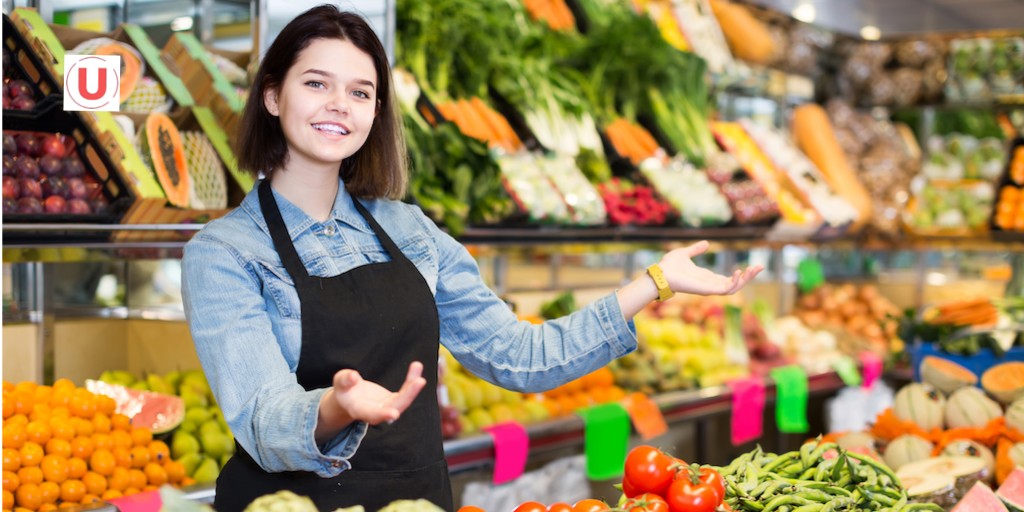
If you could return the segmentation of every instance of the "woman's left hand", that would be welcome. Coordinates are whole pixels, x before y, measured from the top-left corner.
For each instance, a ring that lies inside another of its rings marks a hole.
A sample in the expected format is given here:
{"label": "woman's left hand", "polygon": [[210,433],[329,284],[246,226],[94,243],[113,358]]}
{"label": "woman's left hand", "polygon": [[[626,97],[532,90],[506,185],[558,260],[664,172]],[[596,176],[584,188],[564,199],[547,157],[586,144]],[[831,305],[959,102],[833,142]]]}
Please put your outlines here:
{"label": "woman's left hand", "polygon": [[702,241],[686,247],[673,250],[665,254],[659,264],[673,292],[701,295],[731,295],[739,290],[763,270],[761,265],[753,265],[742,271],[737,269],[731,276],[724,276],[698,266],[691,259],[707,251],[709,245],[707,241]]}

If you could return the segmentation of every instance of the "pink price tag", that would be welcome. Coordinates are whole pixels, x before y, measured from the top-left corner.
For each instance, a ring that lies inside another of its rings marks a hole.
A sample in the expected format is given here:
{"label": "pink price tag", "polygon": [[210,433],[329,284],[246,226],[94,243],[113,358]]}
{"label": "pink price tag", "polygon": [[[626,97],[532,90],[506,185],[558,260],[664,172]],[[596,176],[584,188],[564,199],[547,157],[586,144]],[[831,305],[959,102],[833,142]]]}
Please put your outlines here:
{"label": "pink price tag", "polygon": [[159,512],[162,507],[162,500],[158,491],[147,491],[138,493],[109,500],[107,501],[113,505],[121,512]]}
{"label": "pink price tag", "polygon": [[882,374],[882,360],[880,356],[873,352],[865,351],[860,353],[859,357],[862,368],[862,376],[863,380],[862,385],[863,388],[870,389],[874,383]]}
{"label": "pink price tag", "polygon": [[737,446],[761,437],[763,428],[763,412],[765,403],[766,387],[763,381],[755,376],[749,378],[732,380],[727,383],[732,392],[731,436],[733,445]]}
{"label": "pink price tag", "polygon": [[493,483],[497,485],[511,481],[519,477],[524,471],[529,450],[529,440],[526,430],[521,424],[514,422],[506,422],[483,428],[493,438],[494,450],[494,468]]}

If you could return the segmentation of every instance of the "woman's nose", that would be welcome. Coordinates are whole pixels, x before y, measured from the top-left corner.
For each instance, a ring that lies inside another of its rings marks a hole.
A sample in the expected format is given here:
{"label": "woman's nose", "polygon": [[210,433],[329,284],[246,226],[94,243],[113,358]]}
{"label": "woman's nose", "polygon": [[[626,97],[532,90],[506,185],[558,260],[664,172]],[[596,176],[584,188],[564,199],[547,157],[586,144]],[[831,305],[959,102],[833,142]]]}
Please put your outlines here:
{"label": "woman's nose", "polygon": [[346,98],[342,95],[334,95],[330,100],[327,105],[328,110],[346,113],[349,111],[349,106]]}

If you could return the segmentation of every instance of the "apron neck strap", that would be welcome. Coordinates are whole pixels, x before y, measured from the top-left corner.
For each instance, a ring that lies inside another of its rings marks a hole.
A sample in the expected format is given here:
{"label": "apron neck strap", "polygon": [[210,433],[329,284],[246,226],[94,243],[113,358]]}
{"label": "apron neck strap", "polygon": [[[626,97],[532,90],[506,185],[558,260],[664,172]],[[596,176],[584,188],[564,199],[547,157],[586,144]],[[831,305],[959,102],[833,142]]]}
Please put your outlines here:
{"label": "apron neck strap", "polygon": [[380,243],[388,253],[392,260],[397,262],[405,259],[403,253],[399,250],[397,246],[375,219],[361,203],[352,195],[352,200],[355,207],[367,222],[378,238]]}
{"label": "apron neck strap", "polygon": [[275,247],[286,269],[296,283],[306,281],[309,276],[292,242],[268,180],[263,180],[259,186],[259,196],[261,209],[268,226]]}

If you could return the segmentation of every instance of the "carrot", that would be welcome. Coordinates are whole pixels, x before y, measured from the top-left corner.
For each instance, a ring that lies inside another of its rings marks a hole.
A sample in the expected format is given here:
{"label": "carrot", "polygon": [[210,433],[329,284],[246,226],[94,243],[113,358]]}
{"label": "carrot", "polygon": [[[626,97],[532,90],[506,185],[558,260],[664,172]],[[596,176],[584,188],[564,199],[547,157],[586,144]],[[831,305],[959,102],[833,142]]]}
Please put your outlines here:
{"label": "carrot", "polygon": [[475,109],[479,113],[480,117],[487,126],[492,138],[491,141],[496,144],[501,144],[507,139],[506,135],[501,128],[500,124],[493,115],[498,114],[478,97],[472,97],[470,103]]}
{"label": "carrot", "polygon": [[564,0],[551,0],[552,7],[553,12],[556,16],[558,21],[558,26],[553,28],[564,31],[571,31],[575,26],[575,20],[573,14],[566,4]]}
{"label": "carrot", "polygon": [[632,122],[628,124],[632,128],[635,135],[641,143],[649,152],[649,154],[654,154],[658,149],[660,147],[658,143],[650,133],[644,128],[638,124]]}
{"label": "carrot", "polygon": [[510,152],[516,152],[523,146],[522,142],[505,117],[500,113],[492,109],[489,109],[491,115],[499,129],[499,131],[502,135],[502,139],[505,141],[506,147]]}
{"label": "carrot", "polygon": [[480,117],[478,112],[474,109],[469,101],[464,99],[460,99],[456,102],[466,121],[466,128],[463,133],[480,140],[487,141],[492,137],[487,126]]}
{"label": "carrot", "polygon": [[628,144],[624,139],[622,119],[618,119],[606,125],[605,132],[617,154],[628,157]]}
{"label": "carrot", "polygon": [[436,107],[441,114],[444,118],[457,124],[456,120],[456,116],[454,108],[453,103],[447,102],[440,102],[436,104]]}

